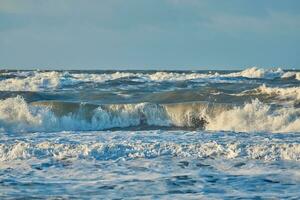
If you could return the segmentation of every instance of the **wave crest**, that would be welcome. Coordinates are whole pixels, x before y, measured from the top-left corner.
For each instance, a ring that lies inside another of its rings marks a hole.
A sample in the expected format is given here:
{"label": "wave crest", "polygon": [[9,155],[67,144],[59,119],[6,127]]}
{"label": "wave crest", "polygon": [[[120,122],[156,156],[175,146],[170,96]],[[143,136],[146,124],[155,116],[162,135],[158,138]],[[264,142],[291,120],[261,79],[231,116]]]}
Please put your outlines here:
{"label": "wave crest", "polygon": [[246,103],[243,107],[235,107],[231,110],[225,111],[216,116],[211,123],[208,123],[207,130],[222,130],[226,131],[249,132],[299,132],[300,130],[300,109],[296,109],[292,107],[288,108],[279,108],[275,109],[270,106],[263,103],[258,100],[254,100],[250,103]]}
{"label": "wave crest", "polygon": [[296,100],[300,100],[300,87],[287,87],[283,88],[279,87],[267,87],[265,84],[254,90],[262,94],[265,94],[275,96],[281,99],[287,99]]}
{"label": "wave crest", "polygon": [[53,71],[48,72],[42,71],[20,72],[8,72],[0,74],[4,79],[0,81],[0,91],[33,91],[52,90],[62,88],[65,86],[74,85],[81,83],[102,83],[108,81],[124,78],[128,78],[131,80],[142,82],[153,82],[176,81],[190,81],[217,82],[233,82],[242,81],[238,78],[254,78],[267,79],[284,78],[282,79],[292,78],[300,80],[300,72],[290,71],[284,72],[281,68],[273,69],[267,69],[252,67],[239,72],[231,73],[217,73],[219,72],[212,73],[194,72],[190,73],[182,72],[183,73],[175,72],[133,72],[124,72],[102,73],[81,73]]}
{"label": "wave crest", "polygon": [[284,72],[281,68],[273,69],[266,69],[254,67],[243,70],[243,71],[240,72],[228,74],[228,76],[235,77],[240,77],[253,78],[257,78],[272,79],[281,77],[284,73]]}
{"label": "wave crest", "polygon": [[173,104],[152,104],[148,103],[130,104],[92,105],[60,102],[45,102],[28,104],[21,96],[0,101],[0,126],[3,131],[14,132],[44,131],[85,130],[102,130],[106,129],[139,126],[146,128],[153,126],[178,127],[182,129],[189,128],[199,128],[209,130],[221,131],[254,132],[260,131],[271,132],[300,132],[300,109],[292,107],[276,108],[256,100],[241,106],[234,106],[227,104],[215,104],[202,102]]}

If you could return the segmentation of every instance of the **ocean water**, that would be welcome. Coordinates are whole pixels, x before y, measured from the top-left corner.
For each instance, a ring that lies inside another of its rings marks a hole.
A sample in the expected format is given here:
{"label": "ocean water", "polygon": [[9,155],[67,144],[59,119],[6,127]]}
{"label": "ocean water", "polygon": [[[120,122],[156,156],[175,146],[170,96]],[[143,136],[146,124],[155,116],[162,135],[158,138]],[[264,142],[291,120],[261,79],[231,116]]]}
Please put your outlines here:
{"label": "ocean water", "polygon": [[4,70],[0,71],[0,199],[167,199],[300,199],[300,70],[262,69],[253,67],[242,71],[39,71],[16,71]]}

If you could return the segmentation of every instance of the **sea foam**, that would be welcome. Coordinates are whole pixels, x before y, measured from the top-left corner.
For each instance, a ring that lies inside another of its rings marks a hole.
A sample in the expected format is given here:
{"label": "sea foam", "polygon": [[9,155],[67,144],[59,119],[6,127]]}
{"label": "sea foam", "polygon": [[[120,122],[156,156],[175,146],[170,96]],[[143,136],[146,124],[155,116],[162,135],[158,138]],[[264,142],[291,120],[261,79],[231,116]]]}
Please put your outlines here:
{"label": "sea foam", "polygon": [[285,99],[300,100],[300,87],[269,87],[264,84],[256,89],[254,90],[262,94],[266,94],[277,97],[281,99]]}
{"label": "sea foam", "polygon": [[134,81],[145,82],[161,82],[192,81],[215,82],[217,83],[222,82],[229,83],[239,81],[239,78],[271,79],[280,78],[284,79],[289,78],[293,78],[300,81],[300,72],[290,71],[285,71],[280,68],[274,69],[265,69],[254,67],[238,72],[230,73],[217,73],[219,72],[212,73],[194,72],[190,73],[184,72],[166,72],[168,71],[160,72],[124,72],[102,73],[86,73],[54,71],[48,72],[49,71],[11,72],[0,73],[0,76],[14,76],[0,80],[0,91],[38,91],[49,90],[64,89],[65,86],[75,85],[81,83],[102,83],[119,79],[126,78]]}
{"label": "sea foam", "polygon": [[262,142],[258,141],[251,143],[244,144],[242,140],[237,142],[222,143],[221,141],[201,141],[190,143],[184,143],[165,141],[166,142],[150,141],[124,141],[122,142],[113,140],[108,142],[71,143],[69,142],[62,143],[58,141],[56,142],[42,141],[35,143],[20,141],[16,141],[6,145],[0,143],[0,162],[4,162],[16,160],[43,159],[68,160],[78,160],[82,159],[93,160],[115,160],[119,159],[154,158],[162,156],[167,156],[189,158],[233,159],[247,159],[271,161],[280,160],[300,161],[300,144],[294,143],[279,143],[275,141]]}
{"label": "sea foam", "polygon": [[300,132],[300,110],[292,107],[288,108],[282,108],[272,109],[270,105],[265,104],[257,100],[253,100],[251,103],[247,103],[243,106],[237,106],[230,110],[222,112],[214,118],[210,120],[206,128],[208,130],[212,130],[216,131],[221,130],[227,131],[246,132]]}
{"label": "sea foam", "polygon": [[272,79],[281,77],[284,73],[284,72],[281,68],[273,69],[266,69],[254,67],[250,67],[252,68],[248,68],[240,72],[232,73],[224,76],[233,77],[240,77],[253,78],[257,78]]}

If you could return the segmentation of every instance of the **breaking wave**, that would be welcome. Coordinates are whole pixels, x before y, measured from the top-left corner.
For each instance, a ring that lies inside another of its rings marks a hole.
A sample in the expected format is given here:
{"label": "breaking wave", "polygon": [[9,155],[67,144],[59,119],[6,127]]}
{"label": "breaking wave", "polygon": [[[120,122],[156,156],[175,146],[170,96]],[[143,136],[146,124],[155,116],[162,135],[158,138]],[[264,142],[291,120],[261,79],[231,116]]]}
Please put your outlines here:
{"label": "breaking wave", "polygon": [[55,88],[62,84],[62,83],[66,81],[66,79],[60,72],[56,72],[55,71],[51,72],[35,72],[31,74],[29,73],[25,74],[29,76],[23,77],[24,73],[19,74],[20,77],[12,78],[7,79],[0,81],[0,90],[3,91],[38,91],[44,89],[50,89]]}
{"label": "breaking wave", "polygon": [[240,72],[232,73],[231,73],[226,76],[233,77],[238,77],[255,78],[259,78],[270,79],[279,78],[284,75],[284,71],[280,68],[274,69],[263,69],[261,68],[253,67],[244,70]]}
{"label": "breaking wave", "polygon": [[223,76],[233,77],[237,77],[256,78],[268,79],[283,78],[281,79],[289,78],[293,78],[297,80],[300,80],[300,72],[292,71],[286,71],[286,72],[280,68],[270,69],[266,69],[254,67],[243,70],[243,71],[240,72],[232,73]]}
{"label": "breaking wave", "polygon": [[247,103],[243,106],[238,107],[238,106],[231,109],[218,114],[213,120],[212,123],[208,123],[206,128],[209,130],[222,130],[226,131],[249,132],[300,132],[300,110],[293,107],[285,108],[287,107],[279,108],[273,108],[269,105],[263,103],[257,100],[253,100],[251,103]]}
{"label": "breaking wave", "polygon": [[196,128],[219,131],[254,132],[300,132],[300,109],[293,107],[276,107],[265,104],[257,100],[250,102],[240,106],[235,106],[228,104],[218,104],[201,102],[170,104],[153,104],[149,103],[127,104],[118,104],[102,105],[84,104],[61,102],[37,102],[29,104],[20,96],[0,101],[0,127],[3,131],[12,132],[46,131],[48,132],[72,130],[80,131],[87,130],[103,130],[107,129],[139,126],[145,128],[153,126],[172,127],[180,127],[181,129]]}
{"label": "breaking wave", "polygon": [[265,85],[261,85],[263,86],[258,87],[255,91],[262,94],[265,94],[277,97],[280,99],[287,99],[296,100],[300,100],[300,87],[284,87],[286,88],[278,87],[268,87]]}
{"label": "breaking wave", "polygon": [[51,90],[59,88],[63,88],[64,86],[73,85],[84,82],[104,82],[109,80],[120,79],[118,78],[128,77],[132,75],[132,73],[126,73],[118,72],[111,74],[71,74],[67,72],[57,72],[59,71],[44,72],[34,71],[36,72],[28,73],[21,72],[19,73],[12,73],[18,77],[16,77],[5,79],[0,81],[0,91],[32,91]]}
{"label": "breaking wave", "polygon": [[282,75],[281,78],[293,78],[297,80],[300,80],[300,72],[293,72],[289,71],[291,72],[287,72]]}
{"label": "breaking wave", "polygon": [[190,73],[182,72],[183,73],[177,72],[124,72],[102,73],[86,73],[53,71],[49,72],[45,71],[10,72],[0,73],[0,88],[1,91],[34,91],[53,90],[82,83],[102,83],[123,78],[127,78],[134,81],[144,82],[183,81],[192,81],[225,82],[240,81],[239,78],[252,78],[269,79],[280,78],[284,79],[289,78],[300,80],[300,72],[292,71],[288,71],[286,72],[279,68],[277,69],[265,69],[253,67],[239,72],[229,73],[223,73],[215,72],[211,73],[195,72]]}

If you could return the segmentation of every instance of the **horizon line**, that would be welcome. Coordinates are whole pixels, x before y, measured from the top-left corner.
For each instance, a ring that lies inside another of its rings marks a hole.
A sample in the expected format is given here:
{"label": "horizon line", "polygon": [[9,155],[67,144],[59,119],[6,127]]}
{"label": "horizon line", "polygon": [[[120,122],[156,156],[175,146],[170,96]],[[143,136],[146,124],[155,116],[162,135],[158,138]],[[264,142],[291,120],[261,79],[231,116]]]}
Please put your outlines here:
{"label": "horizon line", "polygon": [[[271,66],[262,66],[258,65],[240,66],[242,67],[234,66],[220,66],[208,67],[192,65],[188,66],[184,65],[180,66],[168,65],[170,66],[157,66],[151,67],[143,66],[137,67],[139,66],[112,66],[108,67],[108,66],[104,67],[88,66],[89,67],[79,66],[70,66],[72,67],[60,66],[52,67],[48,65],[43,65],[39,67],[32,67],[22,66],[24,67],[16,66],[0,66],[0,70],[16,70],[29,71],[38,70],[45,71],[49,70],[60,71],[70,70],[75,71],[116,71],[156,71],[160,70],[165,71],[192,71],[194,70],[199,71],[203,70],[208,71],[206,70],[223,71],[230,71],[243,70],[251,68],[266,69],[270,69],[295,70],[300,70],[295,67]],[[179,69],[177,68],[182,67],[186,69]]]}

